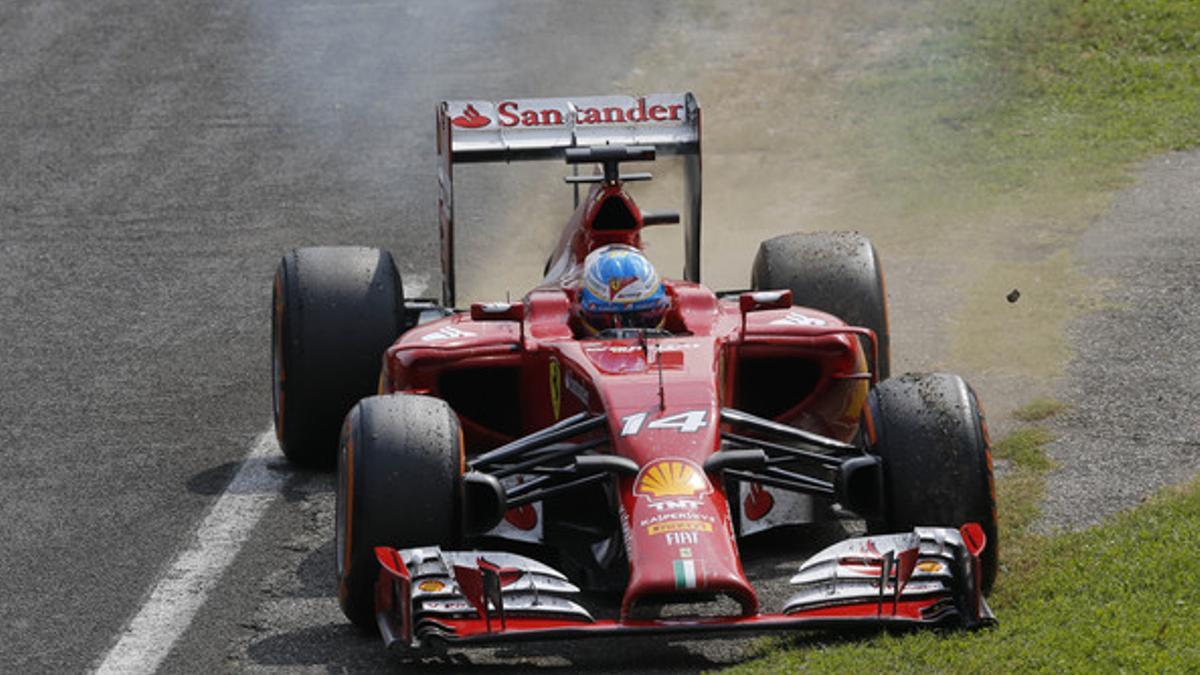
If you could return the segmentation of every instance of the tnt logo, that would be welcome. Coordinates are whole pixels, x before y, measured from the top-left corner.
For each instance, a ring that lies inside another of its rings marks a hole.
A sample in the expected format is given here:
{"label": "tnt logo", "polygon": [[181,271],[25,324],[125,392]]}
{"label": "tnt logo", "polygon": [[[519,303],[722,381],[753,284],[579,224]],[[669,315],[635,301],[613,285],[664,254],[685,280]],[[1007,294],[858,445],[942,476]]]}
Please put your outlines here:
{"label": "tnt logo", "polygon": [[688,500],[684,499],[676,500],[669,500],[649,502],[649,506],[659,512],[680,510],[687,511],[697,510],[701,506],[701,502],[697,500]]}

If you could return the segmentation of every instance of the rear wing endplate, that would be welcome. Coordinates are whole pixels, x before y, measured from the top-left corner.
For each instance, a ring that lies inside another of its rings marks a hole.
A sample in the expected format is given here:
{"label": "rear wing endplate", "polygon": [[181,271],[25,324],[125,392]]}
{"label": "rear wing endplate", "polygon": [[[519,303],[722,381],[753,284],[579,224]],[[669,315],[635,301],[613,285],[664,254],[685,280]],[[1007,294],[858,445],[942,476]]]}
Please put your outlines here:
{"label": "rear wing endplate", "polygon": [[701,202],[700,107],[692,93],[658,93],[640,97],[620,96],[455,101],[443,101],[437,106],[438,195],[444,306],[455,306],[453,164],[563,159],[568,148],[608,145],[654,146],[658,156],[679,155],[685,160],[685,255],[684,278],[697,283],[700,279],[700,212]]}

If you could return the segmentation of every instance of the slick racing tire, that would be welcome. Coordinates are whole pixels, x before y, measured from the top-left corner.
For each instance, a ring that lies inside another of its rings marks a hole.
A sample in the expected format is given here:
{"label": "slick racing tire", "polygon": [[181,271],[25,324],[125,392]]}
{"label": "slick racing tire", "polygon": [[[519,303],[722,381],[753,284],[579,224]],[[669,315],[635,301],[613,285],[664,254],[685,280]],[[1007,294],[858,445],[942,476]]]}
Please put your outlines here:
{"label": "slick racing tire", "polygon": [[455,547],[460,533],[462,450],[459,420],[448,404],[439,399],[405,394],[369,397],[359,402],[346,417],[339,452],[335,532],[339,602],[346,617],[363,631],[375,632],[374,587],[380,568],[373,549],[384,544],[399,549],[420,546]]}
{"label": "slick racing tire", "polygon": [[331,469],[335,466],[339,428],[347,412],[359,399],[377,392],[382,354],[405,328],[403,291],[400,276],[389,252],[366,247],[320,247],[295,249],[282,258],[274,279],[272,330],[272,354],[275,429],[280,446],[290,462],[312,468]]}
{"label": "slick racing tire", "polygon": [[881,381],[890,377],[890,341],[885,283],[882,268],[873,245],[865,236],[854,232],[797,232],[772,238],[761,243],[752,267],[752,289],[757,290],[791,290],[794,304],[819,310],[838,317],[850,325],[869,328],[875,332],[878,343],[878,363],[873,362],[869,346],[863,341],[869,365]]}
{"label": "slick racing tire", "polygon": [[875,438],[869,450],[883,459],[884,489],[884,512],[881,520],[867,523],[871,533],[907,532],[918,526],[944,526],[957,528],[968,522],[975,522],[982,526],[988,540],[981,554],[982,571],[981,588],[989,593],[997,575],[998,540],[993,471],[986,422],[975,393],[967,383],[957,375],[936,373],[920,375],[908,374],[883,382],[870,392],[869,403]]}

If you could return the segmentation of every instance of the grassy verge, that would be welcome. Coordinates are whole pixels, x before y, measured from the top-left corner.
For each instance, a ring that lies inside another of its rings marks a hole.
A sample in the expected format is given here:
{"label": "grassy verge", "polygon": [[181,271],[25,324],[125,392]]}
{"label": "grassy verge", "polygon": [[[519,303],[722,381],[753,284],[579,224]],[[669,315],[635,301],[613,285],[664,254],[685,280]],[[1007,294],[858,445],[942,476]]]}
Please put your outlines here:
{"label": "grassy verge", "polygon": [[918,15],[920,41],[861,83],[855,121],[868,154],[877,158],[869,183],[883,193],[882,207],[927,217],[939,208],[950,214],[1004,208],[1019,196],[1027,213],[1031,200],[1046,215],[1088,203],[1063,196],[1103,195],[1127,179],[1129,162],[1163,151],[1195,147],[1200,137],[1200,4],[1190,0],[1113,0],[1068,2],[1063,0],[969,0],[931,3],[932,11]]}
{"label": "grassy verge", "polygon": [[923,632],[896,636],[885,634],[859,641],[809,642],[797,649],[780,649],[735,670],[739,672],[918,672],[986,672],[1041,671],[1094,672],[1195,672],[1200,666],[1200,644],[1195,639],[1195,627],[1200,619],[1200,563],[1192,550],[1200,537],[1200,483],[1171,491],[1101,527],[1039,542],[1037,569],[1003,579],[992,601],[1001,623],[997,629],[968,634]]}
{"label": "grassy verge", "polygon": [[[1040,377],[1059,375],[1071,352],[1063,333],[1069,319],[1102,303],[1096,282],[1080,273],[1073,257],[1073,245],[1083,230],[1109,205],[1113,189],[1129,182],[1134,163],[1158,153],[1200,146],[1200,3],[1188,0],[926,0],[898,19],[899,46],[845,86],[840,139],[853,166],[858,195],[819,225],[835,227],[857,222],[890,256],[928,257],[960,265],[946,273],[962,289],[963,299],[950,326],[946,366],[958,371],[1023,377],[1035,386]],[[1000,301],[1014,287],[1026,294],[1022,302],[1006,305]],[[884,232],[871,232],[872,223],[892,223]]]}
{"label": "grassy verge", "polygon": [[[1041,449],[1053,436],[1038,426],[1017,430],[995,445],[995,456],[1010,466],[997,494],[1001,512],[1002,572],[990,601],[1001,621],[1000,628],[973,633],[921,632],[899,635],[882,633],[865,638],[818,634],[764,643],[764,656],[735,669],[739,672],[919,672],[1104,671],[1194,672],[1200,665],[1200,648],[1193,629],[1200,619],[1200,560],[1193,554],[1194,543],[1200,540],[1200,483],[1170,491],[1102,526],[1056,537],[1040,536],[1029,532],[1042,493],[1044,472],[1052,466]],[[1041,402],[1018,410],[1019,415],[1035,416],[1046,407]]]}
{"label": "grassy verge", "polygon": [[[1043,546],[1042,539],[1031,534],[1030,529],[1040,514],[1040,503],[1045,493],[1045,474],[1054,466],[1043,448],[1055,439],[1052,433],[1039,425],[1016,429],[993,445],[993,458],[1004,467],[1003,475],[997,480],[997,501],[998,523],[1001,545],[1000,576],[991,600],[996,607],[1003,608],[1007,600],[1018,594],[1030,576],[1035,573]],[[1038,409],[1038,401],[1014,411],[1013,417],[1019,419]],[[1048,419],[1049,414],[1038,419]]]}
{"label": "grassy verge", "polygon": [[1037,398],[1032,401],[1020,409],[1013,412],[1012,417],[1017,420],[1024,422],[1038,422],[1053,416],[1065,410],[1068,406],[1064,403],[1052,399],[1044,398]]}
{"label": "grassy verge", "polygon": [[[921,36],[851,87],[856,103],[845,124],[856,135],[857,151],[877,160],[859,172],[871,198],[861,200],[862,220],[900,218],[916,254],[938,241],[969,240],[973,251],[1005,250],[1005,266],[982,261],[965,316],[958,345],[984,345],[983,355],[956,346],[951,361],[988,371],[999,351],[987,335],[1013,335],[1012,317],[983,300],[1001,296],[1006,278],[1042,279],[1043,302],[1056,315],[1068,314],[1086,293],[1077,280],[1052,274],[1072,267],[1063,249],[1129,177],[1133,162],[1161,152],[1196,147],[1200,142],[1200,3],[1190,0],[960,0],[924,2],[908,34]],[[1003,570],[991,600],[1002,626],[974,634],[928,632],[845,639],[822,634],[779,643],[742,669],[750,672],[1013,671],[1193,672],[1200,669],[1200,648],[1193,636],[1200,613],[1200,559],[1192,552],[1200,534],[1200,482],[1166,492],[1137,509],[1089,530],[1047,538],[1031,532],[1049,463],[1040,448],[1052,438],[1038,426],[1027,425],[996,444],[995,454],[1009,466],[998,486]],[[1013,413],[1013,419],[1033,425],[1063,409],[1052,401],[1038,401]],[[1021,353],[1050,353],[1056,341],[1048,339],[1021,348]],[[1070,287],[1054,302],[1053,288]]]}

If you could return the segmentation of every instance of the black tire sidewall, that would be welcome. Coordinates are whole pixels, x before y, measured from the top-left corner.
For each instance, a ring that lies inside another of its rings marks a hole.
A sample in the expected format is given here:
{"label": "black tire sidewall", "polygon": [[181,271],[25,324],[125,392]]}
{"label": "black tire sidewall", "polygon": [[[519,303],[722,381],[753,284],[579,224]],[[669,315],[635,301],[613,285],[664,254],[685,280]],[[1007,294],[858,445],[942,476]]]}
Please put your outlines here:
{"label": "black tire sidewall", "polygon": [[281,261],[277,271],[272,315],[272,351],[276,432],[282,450],[289,460],[302,466],[331,470],[336,462],[339,430],[346,413],[359,399],[377,392],[382,354],[405,329],[403,290],[400,277],[390,252],[362,247],[320,247],[290,251]]}
{"label": "black tire sidewall", "polygon": [[338,596],[345,616],[362,629],[374,631],[374,584],[380,571],[373,549],[384,544],[398,549],[416,546],[454,547],[460,542],[462,446],[457,417],[444,401],[424,396],[395,394],[368,398],[359,402],[346,417],[339,454],[338,501],[338,524],[347,523],[348,545],[341,531],[334,534],[338,558]]}
{"label": "black tire sidewall", "polygon": [[[834,315],[851,325],[869,328],[876,333],[879,362],[870,364],[882,381],[890,376],[890,343],[885,278],[875,248],[868,238],[856,232],[794,232],[763,241],[760,245],[753,264],[751,284],[755,290],[787,289],[792,291],[794,304],[819,310]],[[870,362],[869,347],[864,339],[864,349]]]}
{"label": "black tire sidewall", "polygon": [[966,382],[956,375],[937,373],[925,375],[907,375],[883,382],[870,393],[870,407],[876,438],[871,451],[884,459],[885,509],[883,520],[867,523],[872,532],[904,532],[918,526],[940,526],[957,528],[968,522],[979,522],[987,537],[987,545],[981,555],[983,571],[982,588],[989,593],[997,572],[999,546],[991,459],[985,421],[975,393]]}

